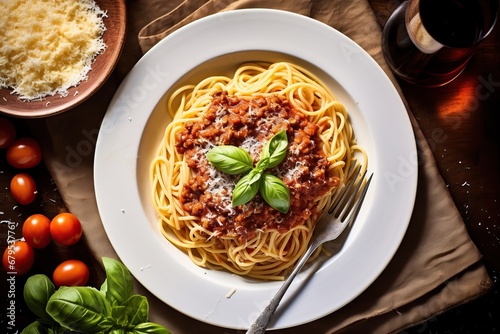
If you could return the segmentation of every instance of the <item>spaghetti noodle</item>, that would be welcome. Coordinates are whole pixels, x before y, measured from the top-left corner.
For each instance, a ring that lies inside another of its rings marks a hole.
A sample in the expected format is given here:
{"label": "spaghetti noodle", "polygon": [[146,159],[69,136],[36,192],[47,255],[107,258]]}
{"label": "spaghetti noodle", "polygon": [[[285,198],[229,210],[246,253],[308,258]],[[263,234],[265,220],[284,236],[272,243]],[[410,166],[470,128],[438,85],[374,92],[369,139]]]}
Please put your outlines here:
{"label": "spaghetti noodle", "polygon": [[[347,174],[358,150],[367,161],[366,152],[357,145],[345,108],[313,74],[291,63],[280,62],[269,65],[259,64],[244,64],[237,69],[233,77],[218,76],[208,77],[196,85],[187,85],[179,88],[168,99],[167,108],[173,120],[167,127],[156,156],[151,165],[151,180],[153,188],[153,202],[159,217],[160,230],[169,241],[187,253],[192,261],[199,266],[215,269],[225,269],[236,274],[265,280],[281,280],[306,250],[318,217],[329,204],[334,191],[351,176]],[[227,175],[219,171],[207,161],[206,154],[214,146],[230,144],[246,149],[254,161],[258,161],[263,147],[267,140],[281,130],[287,131],[289,143],[285,159],[270,171],[285,182],[290,191],[290,209],[286,214],[268,206],[259,195],[246,204],[234,208],[231,204],[232,190],[241,176]]]}

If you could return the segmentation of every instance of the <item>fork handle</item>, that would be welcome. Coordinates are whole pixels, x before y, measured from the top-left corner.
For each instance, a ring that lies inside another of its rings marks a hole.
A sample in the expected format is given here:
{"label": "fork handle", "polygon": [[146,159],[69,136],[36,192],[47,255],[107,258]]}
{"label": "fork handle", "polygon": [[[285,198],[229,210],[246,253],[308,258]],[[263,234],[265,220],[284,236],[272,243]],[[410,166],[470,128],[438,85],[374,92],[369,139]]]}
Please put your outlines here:
{"label": "fork handle", "polygon": [[286,279],[280,288],[259,316],[251,326],[245,334],[264,334],[267,327],[270,321],[278,306],[290,285],[295,277],[299,272],[318,246],[313,242],[308,248],[293,270],[290,274]]}

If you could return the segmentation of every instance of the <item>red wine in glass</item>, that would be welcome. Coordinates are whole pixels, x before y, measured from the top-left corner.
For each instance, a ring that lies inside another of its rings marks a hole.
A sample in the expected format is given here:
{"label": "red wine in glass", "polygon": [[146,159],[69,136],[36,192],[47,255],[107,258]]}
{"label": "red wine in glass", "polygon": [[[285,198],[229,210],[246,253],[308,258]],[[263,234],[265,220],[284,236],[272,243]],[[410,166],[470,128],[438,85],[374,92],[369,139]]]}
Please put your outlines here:
{"label": "red wine in glass", "polygon": [[496,21],[498,0],[410,0],[401,4],[388,20],[384,28],[382,38],[382,48],[386,61],[394,73],[403,79],[409,82],[426,86],[439,86],[450,82],[462,72],[481,40],[485,38],[492,29]]}

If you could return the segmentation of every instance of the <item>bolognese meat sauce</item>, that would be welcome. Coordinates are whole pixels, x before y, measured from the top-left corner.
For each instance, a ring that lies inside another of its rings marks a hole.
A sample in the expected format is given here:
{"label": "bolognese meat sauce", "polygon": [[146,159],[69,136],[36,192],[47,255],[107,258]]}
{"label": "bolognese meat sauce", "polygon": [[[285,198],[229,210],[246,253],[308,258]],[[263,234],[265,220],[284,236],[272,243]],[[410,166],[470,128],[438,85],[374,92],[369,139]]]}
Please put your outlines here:
{"label": "bolognese meat sauce", "polygon": [[[293,108],[286,98],[277,95],[253,97],[243,97],[233,96],[221,91],[214,94],[212,102],[201,121],[186,123],[182,131],[176,133],[176,150],[185,156],[185,160],[192,171],[192,176],[183,187],[180,200],[184,210],[191,215],[199,217],[203,227],[212,232],[214,237],[235,236],[243,241],[254,237],[257,233],[271,229],[284,232],[297,225],[302,224],[315,213],[316,200],[338,184],[338,178],[328,174],[328,162],[321,148],[317,125],[309,121],[303,113]],[[248,151],[255,163],[259,160],[261,151],[265,143],[275,134],[282,130],[286,130],[289,143],[285,159],[276,167],[268,171],[283,180],[290,192],[290,210],[284,214],[272,208],[257,194],[251,201],[244,205],[232,207],[232,192],[241,175],[235,176],[222,173],[208,162],[206,154],[212,147],[220,145],[231,145],[240,147]]]}

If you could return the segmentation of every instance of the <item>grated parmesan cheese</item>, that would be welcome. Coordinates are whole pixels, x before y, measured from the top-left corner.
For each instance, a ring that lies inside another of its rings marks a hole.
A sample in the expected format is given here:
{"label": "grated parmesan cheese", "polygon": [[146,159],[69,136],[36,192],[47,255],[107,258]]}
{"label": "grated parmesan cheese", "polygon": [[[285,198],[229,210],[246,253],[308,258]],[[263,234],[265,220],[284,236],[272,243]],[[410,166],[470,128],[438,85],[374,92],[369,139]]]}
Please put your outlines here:
{"label": "grated parmesan cheese", "polygon": [[32,100],[59,94],[63,97],[68,95],[68,89],[79,84],[83,80],[87,79],[87,75],[96,56],[104,51],[106,46],[102,39],[102,35],[105,30],[103,19],[106,15],[93,0],[0,0],[0,69],[0,88],[13,88],[13,94],[17,94],[21,100]]}

